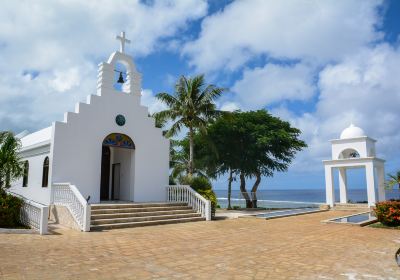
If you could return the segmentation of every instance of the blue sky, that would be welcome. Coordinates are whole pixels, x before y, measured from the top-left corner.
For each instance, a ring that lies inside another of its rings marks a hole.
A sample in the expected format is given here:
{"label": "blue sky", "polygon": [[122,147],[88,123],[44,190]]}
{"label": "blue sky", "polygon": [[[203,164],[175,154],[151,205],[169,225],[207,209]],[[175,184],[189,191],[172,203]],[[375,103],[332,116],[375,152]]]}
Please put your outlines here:
{"label": "blue sky", "polygon": [[[379,156],[387,160],[386,171],[393,172],[400,167],[400,127],[398,106],[400,102],[400,82],[398,78],[400,67],[400,1],[363,0],[333,1],[270,1],[266,0],[242,1],[208,1],[196,0],[174,1],[76,1],[41,1],[37,3],[17,3],[13,1],[2,1],[0,7],[0,130],[32,131],[48,126],[52,121],[62,119],[64,112],[72,110],[76,102],[85,100],[85,96],[95,92],[98,63],[106,60],[111,52],[119,48],[114,36],[124,29],[132,43],[127,46],[127,52],[133,56],[138,68],[143,75],[143,91],[142,102],[153,112],[163,108],[153,95],[161,91],[171,92],[175,81],[181,75],[205,74],[208,82],[230,89],[217,103],[220,109],[254,110],[264,108],[300,128],[309,147],[300,153],[287,173],[281,173],[262,181],[262,188],[324,188],[323,160],[330,157],[329,140],[339,137],[341,131],[352,122],[363,128],[368,135],[378,140],[377,147]],[[365,185],[363,171],[356,171],[351,174],[350,187],[361,187]],[[214,183],[216,188],[225,188],[225,177]]]}

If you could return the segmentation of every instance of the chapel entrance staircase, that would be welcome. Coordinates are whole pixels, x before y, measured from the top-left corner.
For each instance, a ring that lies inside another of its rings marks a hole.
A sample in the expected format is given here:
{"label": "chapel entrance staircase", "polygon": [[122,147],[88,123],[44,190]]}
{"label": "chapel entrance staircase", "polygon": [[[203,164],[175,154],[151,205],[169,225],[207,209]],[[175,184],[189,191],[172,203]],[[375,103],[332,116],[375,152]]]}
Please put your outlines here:
{"label": "chapel entrance staircase", "polygon": [[186,203],[103,203],[99,204],[91,204],[91,224],[90,229],[95,230],[112,229],[156,225],[187,222],[202,221],[207,220],[198,213],[197,213]]}

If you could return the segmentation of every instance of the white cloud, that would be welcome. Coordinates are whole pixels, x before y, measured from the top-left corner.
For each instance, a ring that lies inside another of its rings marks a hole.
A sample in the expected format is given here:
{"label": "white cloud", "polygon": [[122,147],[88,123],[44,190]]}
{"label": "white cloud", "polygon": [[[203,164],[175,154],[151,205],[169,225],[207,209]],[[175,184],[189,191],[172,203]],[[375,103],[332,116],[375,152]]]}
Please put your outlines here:
{"label": "white cloud", "polygon": [[[194,41],[186,43],[183,52],[195,69],[213,75],[218,71],[243,71],[242,78],[233,82],[232,90],[234,94],[231,99],[224,99],[225,103],[233,103],[243,109],[256,109],[273,104],[272,113],[289,120],[303,131],[302,136],[310,147],[299,154],[293,168],[299,170],[322,170],[322,160],[330,157],[330,139],[338,138],[342,130],[352,122],[360,126],[372,137],[377,139],[378,155],[392,162],[398,157],[400,138],[400,128],[398,104],[400,104],[400,80],[397,76],[400,71],[400,52],[398,48],[382,43],[383,35],[379,28],[383,14],[379,14],[378,7],[382,7],[383,1],[379,0],[363,1],[358,0],[340,1],[284,1],[256,0],[252,1],[234,1],[223,10],[204,19],[199,37]],[[286,102],[291,100],[307,101],[309,105],[302,108],[306,113],[295,110]],[[267,63],[263,67],[250,68],[247,63],[252,60],[263,61]],[[280,62],[296,62],[288,65]],[[317,101],[312,100],[319,93]]]}
{"label": "white cloud", "polygon": [[292,100],[306,100],[313,96],[316,90],[313,79],[313,69],[310,67],[302,64],[298,64],[294,66],[287,66],[268,64],[265,67],[261,68],[248,69],[244,71],[243,78],[235,83],[232,89],[240,103],[246,109],[250,108],[251,109],[263,107],[270,104],[289,99]]}
{"label": "white cloud", "polygon": [[71,68],[64,71],[54,71],[54,79],[49,81],[49,85],[55,90],[59,92],[64,92],[73,88],[79,85],[80,83],[80,76],[79,69],[76,67],[72,68]]}
{"label": "white cloud", "polygon": [[361,46],[380,38],[382,34],[376,31],[375,27],[380,21],[376,8],[383,0],[312,1],[306,0],[297,1],[283,0],[279,1],[271,0],[253,0],[251,1],[235,1],[228,5],[223,11],[205,18],[202,24],[201,34],[197,40],[187,43],[182,51],[188,56],[191,64],[201,71],[211,71],[221,69],[233,70],[239,68],[250,59],[261,54],[280,59],[292,58],[310,59],[320,61],[327,61],[339,59],[346,55],[356,53]]}
{"label": "white cloud", "polygon": [[149,111],[150,115],[151,114],[167,109],[167,106],[155,97],[151,89],[143,89],[141,93],[142,95],[141,100],[141,104],[144,106],[148,107]]}
{"label": "white cloud", "polygon": [[338,64],[326,66],[319,75],[319,82],[320,96],[314,112],[298,116],[282,107],[272,111],[284,118],[290,119],[292,123],[303,131],[303,137],[309,145],[308,149],[299,156],[297,168],[305,169],[321,169],[320,160],[330,158],[330,145],[328,140],[338,138],[342,130],[352,122],[364,129],[368,136],[377,139],[377,151],[379,156],[389,160],[395,160],[398,155],[400,139],[400,112],[398,108],[400,101],[400,81],[397,76],[400,71],[400,50],[386,44],[381,44],[372,49],[366,48],[362,50],[356,55],[348,57]]}
{"label": "white cloud", "polygon": [[224,103],[223,103],[220,109],[220,110],[225,111],[227,111],[232,112],[240,109],[239,105],[237,103],[233,102],[226,102]]}
{"label": "white cloud", "polygon": [[97,63],[106,60],[111,52],[119,48],[114,36],[122,30],[127,31],[127,36],[132,42],[127,48],[127,53],[133,53],[135,57],[148,55],[163,46],[165,39],[174,39],[178,33],[187,27],[188,23],[205,15],[207,11],[207,1],[190,0],[170,1],[155,0],[146,4],[140,0],[92,1],[65,0],[29,1],[1,1],[0,19],[0,130],[6,129],[21,130],[27,128],[31,130],[50,125],[51,121],[62,119],[63,111],[72,110],[75,102],[84,100],[85,96],[96,92]]}

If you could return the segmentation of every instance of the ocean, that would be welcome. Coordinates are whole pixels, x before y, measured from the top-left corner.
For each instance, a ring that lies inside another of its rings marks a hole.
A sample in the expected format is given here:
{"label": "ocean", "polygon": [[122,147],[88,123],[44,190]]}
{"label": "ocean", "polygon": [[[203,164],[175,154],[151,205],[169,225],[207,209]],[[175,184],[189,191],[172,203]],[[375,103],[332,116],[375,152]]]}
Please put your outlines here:
{"label": "ocean", "polygon": [[[310,207],[317,207],[321,204],[325,203],[325,189],[282,189],[280,190],[259,190],[257,193],[258,206],[268,208],[287,208]],[[366,189],[348,189],[348,199],[352,202],[367,202],[367,193]],[[238,190],[232,190],[231,201],[231,207],[236,206],[245,207],[245,201],[240,191]],[[218,204],[222,208],[227,208],[227,190],[214,190],[218,200]],[[392,198],[396,199],[400,198],[400,192],[397,188],[391,191],[386,190],[386,199],[390,199]],[[335,190],[335,196],[337,203],[339,200],[339,190]]]}

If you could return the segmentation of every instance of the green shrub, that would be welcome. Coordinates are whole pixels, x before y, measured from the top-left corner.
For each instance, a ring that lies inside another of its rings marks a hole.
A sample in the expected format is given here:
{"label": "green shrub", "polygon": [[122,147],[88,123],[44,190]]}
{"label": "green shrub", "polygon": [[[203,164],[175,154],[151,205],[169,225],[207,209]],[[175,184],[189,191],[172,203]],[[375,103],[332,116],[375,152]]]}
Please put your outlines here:
{"label": "green shrub", "polygon": [[186,177],[182,179],[182,183],[185,184],[190,185],[193,189],[197,191],[200,190],[205,190],[212,189],[212,186],[209,180],[205,177]]}
{"label": "green shrub", "polygon": [[186,185],[190,185],[192,189],[193,189],[205,198],[211,202],[211,213],[212,219],[214,219],[217,205],[217,198],[214,192],[213,193],[211,182],[205,177],[185,177],[181,182]]}
{"label": "green shrub", "polygon": [[0,196],[0,227],[15,227],[20,225],[20,212],[23,202],[23,200],[17,197],[11,195],[1,191]]}
{"label": "green shrub", "polygon": [[173,177],[170,175],[169,178],[169,185],[176,185],[176,183]]}
{"label": "green shrub", "polygon": [[384,225],[389,226],[400,226],[400,200],[389,200],[391,201],[377,202],[374,211],[378,221]]}

